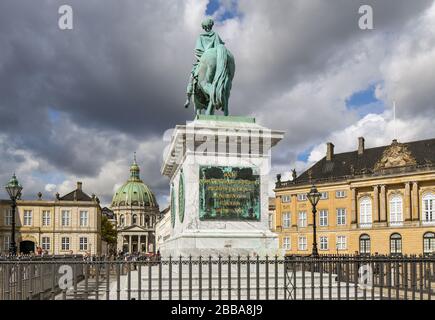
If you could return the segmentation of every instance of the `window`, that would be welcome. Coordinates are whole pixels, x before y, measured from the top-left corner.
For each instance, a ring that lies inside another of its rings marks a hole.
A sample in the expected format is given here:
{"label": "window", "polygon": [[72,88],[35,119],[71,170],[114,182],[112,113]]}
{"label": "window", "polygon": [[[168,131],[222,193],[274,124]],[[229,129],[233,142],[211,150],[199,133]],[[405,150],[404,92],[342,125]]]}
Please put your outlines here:
{"label": "window", "polygon": [[288,250],[292,249],[291,248],[291,242],[289,237],[284,237],[283,240],[283,249]]}
{"label": "window", "polygon": [[435,195],[431,193],[430,193],[423,196],[423,212],[422,219],[423,224],[435,224]]}
{"label": "window", "polygon": [[390,253],[393,254],[401,254],[402,252],[402,238],[400,234],[396,233],[395,233],[390,236]]}
{"label": "window", "polygon": [[337,190],[336,193],[336,198],[345,198],[346,196],[346,191],[342,190]]}
{"label": "window", "polygon": [[50,211],[46,210],[45,209],[42,213],[42,225],[45,226],[49,226],[51,222],[51,220]]}
{"label": "window", "polygon": [[4,250],[7,251],[9,251],[10,241],[10,236],[4,236],[3,239]]}
{"label": "window", "polygon": [[371,227],[372,221],[372,206],[371,199],[368,197],[364,197],[360,199],[360,227]]}
{"label": "window", "polygon": [[345,225],[346,223],[346,209],[344,208],[337,208],[336,212],[337,220],[337,225]]}
{"label": "window", "polygon": [[403,201],[401,196],[399,195],[395,195],[391,197],[389,205],[390,205],[390,225],[394,226],[401,225],[402,225],[403,221]]}
{"label": "window", "polygon": [[320,210],[319,221],[319,225],[322,226],[328,226],[328,211],[326,210]]}
{"label": "window", "polygon": [[61,240],[61,250],[63,251],[70,250],[70,238],[66,237],[62,237]]}
{"label": "window", "polygon": [[271,229],[272,231],[273,227],[273,214],[269,214],[269,215],[268,219],[269,217],[268,223],[269,221],[269,229]]}
{"label": "window", "polygon": [[290,226],[291,219],[291,215],[290,212],[284,212],[283,215],[283,228],[289,228]]}
{"label": "window", "polygon": [[337,250],[346,250],[347,248],[347,241],[346,236],[337,236],[336,243]]}
{"label": "window", "polygon": [[12,224],[12,210],[11,208],[7,208],[6,210],[5,208],[5,225],[8,226]]}
{"label": "window", "polygon": [[79,240],[79,249],[80,251],[84,251],[88,250],[88,238],[86,237],[80,237]]}
{"label": "window", "polygon": [[320,250],[328,250],[328,237],[324,236],[321,236],[320,239]]}
{"label": "window", "polygon": [[124,215],[121,215],[120,218],[120,226],[124,226],[125,222],[125,218]]}
{"label": "window", "polygon": [[423,252],[424,254],[428,254],[435,253],[435,233],[433,232],[428,232],[423,235]]}
{"label": "window", "polygon": [[369,235],[365,234],[364,234],[360,236],[359,245],[360,243],[360,253],[363,254],[370,254],[370,239]]}
{"label": "window", "polygon": [[24,210],[24,216],[23,225],[26,226],[31,226],[32,224],[32,211],[30,210]]}
{"label": "window", "polygon": [[41,248],[44,250],[50,250],[50,238],[48,237],[42,237],[42,241],[41,241],[42,243]]}
{"label": "window", "polygon": [[85,227],[88,226],[88,211],[80,211],[80,225],[81,227]]}
{"label": "window", "polygon": [[291,196],[289,195],[282,195],[281,200],[282,203],[286,203],[291,202]]}
{"label": "window", "polygon": [[307,199],[307,194],[303,193],[297,195],[297,200],[300,201],[306,201]]}
{"label": "window", "polygon": [[135,213],[132,217],[132,224],[135,225],[137,224],[137,216]]}
{"label": "window", "polygon": [[64,226],[69,226],[70,224],[70,211],[68,210],[62,210],[61,215],[61,225]]}
{"label": "window", "polygon": [[298,249],[302,251],[307,250],[307,240],[306,236],[300,236],[298,239]]}
{"label": "window", "polygon": [[325,200],[328,199],[328,192],[320,192],[321,196],[320,197],[321,200]]}
{"label": "window", "polygon": [[300,211],[299,213],[299,217],[298,221],[299,227],[306,227],[307,225],[307,215],[306,211]]}

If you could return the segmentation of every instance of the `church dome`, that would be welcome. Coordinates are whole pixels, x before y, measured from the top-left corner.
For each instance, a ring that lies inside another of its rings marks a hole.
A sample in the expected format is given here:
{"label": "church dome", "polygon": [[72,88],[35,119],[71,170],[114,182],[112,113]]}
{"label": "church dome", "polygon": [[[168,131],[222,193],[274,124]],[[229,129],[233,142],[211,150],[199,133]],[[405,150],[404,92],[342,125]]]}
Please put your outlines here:
{"label": "church dome", "polygon": [[154,207],[158,207],[157,202],[154,195],[150,189],[140,178],[140,169],[137,163],[135,158],[133,163],[130,168],[130,177],[115,193],[113,197],[111,207],[128,206]]}

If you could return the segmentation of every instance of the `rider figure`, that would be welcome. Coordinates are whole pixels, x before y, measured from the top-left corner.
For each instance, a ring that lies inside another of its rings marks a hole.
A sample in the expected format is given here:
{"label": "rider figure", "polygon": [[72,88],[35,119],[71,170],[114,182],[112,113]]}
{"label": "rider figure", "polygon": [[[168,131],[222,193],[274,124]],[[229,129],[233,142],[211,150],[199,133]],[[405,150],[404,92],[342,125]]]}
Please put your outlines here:
{"label": "rider figure", "polygon": [[197,40],[195,48],[195,58],[196,60],[193,66],[187,88],[187,99],[185,105],[186,109],[189,105],[191,96],[194,92],[195,81],[197,80],[198,64],[200,59],[205,51],[212,48],[216,48],[220,44],[224,45],[225,44],[219,36],[219,35],[212,30],[214,22],[211,18],[206,18],[202,23],[202,27],[206,33],[202,33]]}

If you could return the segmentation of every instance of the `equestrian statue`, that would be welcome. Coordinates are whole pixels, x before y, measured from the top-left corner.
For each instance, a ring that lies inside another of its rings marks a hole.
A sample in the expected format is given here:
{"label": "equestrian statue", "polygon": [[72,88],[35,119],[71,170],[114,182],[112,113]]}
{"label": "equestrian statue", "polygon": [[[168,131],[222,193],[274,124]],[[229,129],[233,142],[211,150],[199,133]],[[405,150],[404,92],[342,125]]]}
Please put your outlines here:
{"label": "equestrian statue", "polygon": [[235,70],[235,65],[234,58],[230,51],[226,48],[224,43],[216,32],[212,30],[214,22],[211,18],[207,18],[202,23],[202,27],[205,32],[200,35],[196,43],[195,52],[195,62],[192,69],[187,90],[187,99],[185,104],[185,108],[189,107],[193,95],[193,102],[196,115],[202,114],[213,115],[216,110],[222,110],[225,116],[228,116],[228,102]]}

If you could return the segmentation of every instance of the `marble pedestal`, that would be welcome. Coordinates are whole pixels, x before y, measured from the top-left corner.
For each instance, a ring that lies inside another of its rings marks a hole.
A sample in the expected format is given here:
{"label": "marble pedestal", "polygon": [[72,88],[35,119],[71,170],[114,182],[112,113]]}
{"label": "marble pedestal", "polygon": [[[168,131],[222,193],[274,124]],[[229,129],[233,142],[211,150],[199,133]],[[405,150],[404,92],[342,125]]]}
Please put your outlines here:
{"label": "marble pedestal", "polygon": [[[197,116],[195,120],[184,125],[178,125],[174,130],[170,144],[166,150],[161,172],[170,178],[171,192],[171,230],[170,235],[160,247],[161,256],[196,256],[257,255],[264,256],[283,255],[279,247],[277,235],[269,230],[268,215],[268,196],[270,165],[270,149],[283,138],[284,132],[269,129],[257,124],[253,118],[228,116]],[[200,214],[200,169],[205,166],[212,167],[249,168],[256,174],[259,187],[259,194],[255,201],[257,214],[255,219],[251,220],[223,219],[204,219]]]}

